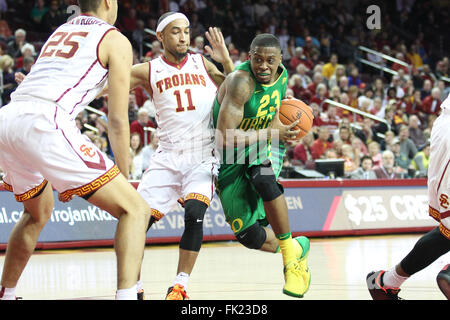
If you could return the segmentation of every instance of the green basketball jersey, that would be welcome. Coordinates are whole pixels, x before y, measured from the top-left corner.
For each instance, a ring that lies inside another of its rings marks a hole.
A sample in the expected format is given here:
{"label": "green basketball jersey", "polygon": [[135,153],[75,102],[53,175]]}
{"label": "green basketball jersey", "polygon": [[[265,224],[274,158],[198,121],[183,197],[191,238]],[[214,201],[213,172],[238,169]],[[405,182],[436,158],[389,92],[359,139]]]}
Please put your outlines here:
{"label": "green basketball jersey", "polygon": [[[282,72],[276,81],[270,85],[265,85],[257,82],[251,70],[250,61],[246,61],[235,68],[235,70],[243,70],[248,72],[251,76],[254,82],[254,89],[251,97],[244,106],[244,111],[243,118],[238,128],[244,131],[264,129],[270,125],[275,114],[276,109],[280,107],[281,101],[284,97],[286,92],[288,76],[287,71],[283,65],[280,65]],[[249,166],[260,164],[268,159],[272,162],[272,167],[277,178],[282,168],[283,159],[286,149],[283,143],[277,139],[269,139],[262,137],[260,142],[246,147],[244,146],[226,150],[222,150],[222,162],[218,178],[219,188],[228,184],[239,174]],[[214,126],[217,127],[217,123],[220,107],[216,97],[214,102],[213,115]]]}

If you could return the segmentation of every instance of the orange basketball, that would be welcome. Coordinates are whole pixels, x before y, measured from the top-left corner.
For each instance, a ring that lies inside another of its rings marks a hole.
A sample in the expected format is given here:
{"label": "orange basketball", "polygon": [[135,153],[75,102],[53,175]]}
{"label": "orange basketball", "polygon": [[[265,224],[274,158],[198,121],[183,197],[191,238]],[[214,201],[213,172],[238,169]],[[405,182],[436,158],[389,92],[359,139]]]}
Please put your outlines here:
{"label": "orange basketball", "polygon": [[300,130],[300,132],[295,139],[296,140],[300,139],[306,135],[310,130],[312,126],[314,117],[312,113],[312,109],[306,104],[300,100],[294,98],[292,99],[286,99],[282,100],[279,112],[279,116],[280,120],[283,124],[288,125],[295,121],[299,118],[299,123],[293,128],[296,130]]}

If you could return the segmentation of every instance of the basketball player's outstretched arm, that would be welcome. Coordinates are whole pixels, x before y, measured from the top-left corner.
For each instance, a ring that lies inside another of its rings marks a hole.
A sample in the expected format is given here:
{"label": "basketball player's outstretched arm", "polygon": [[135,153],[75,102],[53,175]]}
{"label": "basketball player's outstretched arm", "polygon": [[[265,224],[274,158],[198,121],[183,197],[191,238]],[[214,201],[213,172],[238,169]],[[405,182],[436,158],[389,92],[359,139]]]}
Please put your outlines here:
{"label": "basketball player's outstretched arm", "polygon": [[284,140],[291,139],[299,133],[299,130],[291,130],[298,122],[298,120],[287,126],[283,125],[279,119],[277,110],[270,127],[266,129],[252,130],[244,131],[238,128],[244,116],[244,106],[251,97],[254,89],[254,82],[248,73],[244,71],[237,71],[226,78],[224,86],[220,88],[219,96],[223,96],[217,122],[217,128],[221,135],[217,137],[217,143],[222,144],[226,147],[235,147],[244,144],[247,146],[256,143],[260,137],[266,139],[271,137],[274,131],[278,131],[280,139]]}
{"label": "basketball player's outstretched arm", "polygon": [[108,83],[108,107],[109,111],[108,116],[108,135],[110,140],[116,163],[123,175],[128,179],[129,171],[129,145],[130,137],[128,111],[128,100],[130,84],[130,77],[132,62],[132,50],[131,45],[127,38],[117,31],[111,31],[104,38],[99,47],[99,56],[103,65],[107,65],[109,70]]}
{"label": "basketball player's outstretched arm", "polygon": [[230,73],[234,70],[234,66],[233,62],[230,57],[224,38],[221,32],[218,28],[214,27],[210,27],[209,30],[204,33],[210,45],[206,45],[205,49],[210,56],[213,60],[219,63],[223,66],[225,74],[222,73],[214,64],[204,57],[203,58],[207,71],[210,76],[217,86],[221,85],[225,79],[225,76]]}

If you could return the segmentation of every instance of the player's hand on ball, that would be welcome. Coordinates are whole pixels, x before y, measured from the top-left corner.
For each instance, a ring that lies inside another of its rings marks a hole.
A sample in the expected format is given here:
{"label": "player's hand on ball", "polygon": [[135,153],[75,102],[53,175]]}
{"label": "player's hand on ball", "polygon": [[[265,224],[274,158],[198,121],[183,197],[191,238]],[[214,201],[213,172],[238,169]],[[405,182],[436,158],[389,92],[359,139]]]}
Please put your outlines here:
{"label": "player's hand on ball", "polygon": [[279,139],[283,140],[283,141],[295,139],[300,132],[300,129],[296,130],[292,129],[299,123],[299,120],[297,120],[288,125],[285,125],[280,121],[279,116],[279,109],[276,109],[276,111],[273,119],[271,123],[271,129],[274,130],[278,131]]}

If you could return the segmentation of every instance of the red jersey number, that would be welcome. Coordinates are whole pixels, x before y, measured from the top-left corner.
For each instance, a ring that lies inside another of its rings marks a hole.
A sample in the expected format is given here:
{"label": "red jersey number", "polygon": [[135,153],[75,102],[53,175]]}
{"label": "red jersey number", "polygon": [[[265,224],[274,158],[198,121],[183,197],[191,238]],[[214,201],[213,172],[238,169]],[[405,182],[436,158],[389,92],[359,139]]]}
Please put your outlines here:
{"label": "red jersey number", "polygon": [[[56,32],[51,38],[52,42],[50,40],[43,50],[42,54],[41,54],[40,58],[49,57],[59,57],[69,59],[73,57],[79,48],[79,45],[77,41],[72,40],[73,37],[81,37],[85,38],[90,33],[86,32],[70,32],[72,33],[64,32]],[[61,43],[63,43],[63,48],[57,50]]]}

